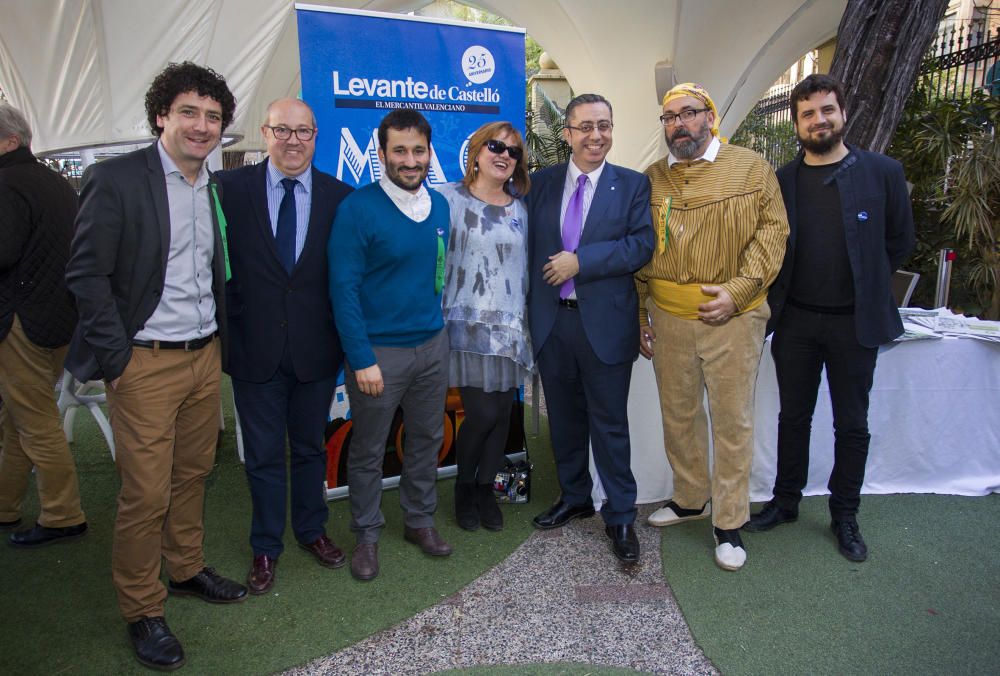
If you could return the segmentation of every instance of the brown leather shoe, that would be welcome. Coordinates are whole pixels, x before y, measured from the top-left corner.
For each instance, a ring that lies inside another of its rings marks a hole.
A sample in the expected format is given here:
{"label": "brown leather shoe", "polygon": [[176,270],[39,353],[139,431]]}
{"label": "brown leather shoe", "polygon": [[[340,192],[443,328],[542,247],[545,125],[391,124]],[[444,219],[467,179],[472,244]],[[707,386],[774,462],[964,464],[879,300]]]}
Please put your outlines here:
{"label": "brown leather shoe", "polygon": [[254,557],[251,568],[248,574],[247,581],[249,592],[254,595],[259,595],[267,593],[273,585],[275,580],[275,568],[278,560],[263,554]]}
{"label": "brown leather shoe", "polygon": [[368,581],[373,579],[379,574],[378,549],[377,543],[361,543],[356,546],[352,554],[351,561],[351,573],[354,578],[363,581]]}
{"label": "brown leather shoe", "polygon": [[452,552],[452,547],[444,541],[434,527],[416,528],[404,527],[404,539],[409,542],[418,545],[425,554],[436,556],[449,556]]}
{"label": "brown leather shoe", "polygon": [[346,556],[342,549],[333,543],[326,535],[322,535],[310,544],[305,544],[299,543],[299,546],[314,555],[314,556],[321,565],[332,568],[338,568],[342,566],[346,563]]}

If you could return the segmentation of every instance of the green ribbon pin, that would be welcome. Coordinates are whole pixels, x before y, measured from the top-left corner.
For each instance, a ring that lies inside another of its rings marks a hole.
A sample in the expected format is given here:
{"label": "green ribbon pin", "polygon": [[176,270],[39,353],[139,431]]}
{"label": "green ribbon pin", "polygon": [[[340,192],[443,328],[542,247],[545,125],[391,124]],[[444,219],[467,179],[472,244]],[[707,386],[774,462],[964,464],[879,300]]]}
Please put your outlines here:
{"label": "green ribbon pin", "polygon": [[216,214],[220,229],[225,265],[226,281],[228,282],[231,278],[231,273],[228,249],[227,230],[227,224],[225,216],[221,207],[221,203],[217,191],[217,185],[214,182],[210,183],[213,200],[212,201]]}

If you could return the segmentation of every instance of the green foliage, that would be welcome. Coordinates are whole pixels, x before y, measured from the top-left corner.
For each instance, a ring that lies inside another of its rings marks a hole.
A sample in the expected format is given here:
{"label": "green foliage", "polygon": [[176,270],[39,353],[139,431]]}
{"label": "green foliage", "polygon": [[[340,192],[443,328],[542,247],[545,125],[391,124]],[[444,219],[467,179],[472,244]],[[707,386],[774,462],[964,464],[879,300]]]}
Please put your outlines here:
{"label": "green foliage", "polygon": [[798,151],[798,146],[793,124],[789,121],[770,122],[768,114],[759,114],[752,111],[744,120],[736,132],[730,139],[730,143],[748,148],[763,156],[776,168],[781,166],[792,160]]}
{"label": "green foliage", "polygon": [[538,88],[537,93],[540,99],[537,111],[528,115],[525,142],[528,150],[529,170],[533,171],[538,169],[569,161],[570,148],[563,138],[564,112]]}
{"label": "green foliage", "polygon": [[[919,83],[909,100],[888,152],[903,163],[907,179],[914,185],[911,193],[917,236],[917,248],[906,268],[919,272],[928,280],[936,280],[939,249],[955,248],[957,255],[952,272],[950,304],[955,309],[993,319],[1000,318],[1000,256],[996,247],[1000,231],[1000,141],[996,138],[995,125],[1000,116],[1000,102],[978,91],[963,100],[934,100],[929,95],[929,81]],[[929,306],[933,303],[934,283],[918,284],[913,303]]]}

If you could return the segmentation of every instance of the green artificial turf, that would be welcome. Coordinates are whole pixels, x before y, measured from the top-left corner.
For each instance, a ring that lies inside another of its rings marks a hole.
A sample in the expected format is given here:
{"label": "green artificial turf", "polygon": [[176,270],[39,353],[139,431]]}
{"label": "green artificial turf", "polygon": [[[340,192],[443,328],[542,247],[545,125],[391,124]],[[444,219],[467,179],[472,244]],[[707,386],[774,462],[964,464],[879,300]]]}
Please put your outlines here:
{"label": "green artificial turf", "polygon": [[[456,551],[450,558],[430,558],[402,539],[402,519],[396,490],[386,492],[382,501],[387,523],[380,545],[381,575],[368,584],[353,580],[347,567],[331,570],[320,567],[311,556],[296,546],[290,527],[286,529],[285,550],[277,567],[277,582],[270,593],[236,605],[213,605],[191,598],[168,598],[166,613],[168,623],[183,644],[188,659],[184,673],[223,674],[265,674],[298,665],[333,652],[403,620],[449,596],[506,558],[532,532],[531,518],[554,499],[556,482],[548,443],[541,444],[529,435],[535,469],[530,504],[503,506],[506,527],[499,533],[481,530],[471,533],[458,529],[453,516],[453,479],[439,481],[438,528]],[[87,412],[79,411],[73,445],[90,532],[82,540],[25,552],[0,544],[0,674],[103,674],[150,673],[136,663],[117,606],[110,573],[111,540],[119,478],[102,437]],[[226,434],[207,487],[205,560],[222,574],[243,581],[252,557],[248,542],[251,507],[244,471],[236,456],[230,388],[226,378],[223,397],[226,414]],[[352,548],[347,501],[332,502],[327,534],[348,551]],[[31,523],[37,515],[37,495],[32,481],[24,510],[24,522]]]}
{"label": "green artificial turf", "polygon": [[1000,567],[996,553],[1000,523],[1000,494],[981,497],[926,495],[864,496],[859,521],[871,554],[865,563],[853,563],[840,556],[830,529],[826,497],[804,499],[798,521],[764,533],[744,533],[749,561],[737,574],[720,570],[714,563],[710,525],[707,520],[690,522],[664,529],[662,546],[665,575],[699,646],[723,674],[992,674],[1000,673]]}

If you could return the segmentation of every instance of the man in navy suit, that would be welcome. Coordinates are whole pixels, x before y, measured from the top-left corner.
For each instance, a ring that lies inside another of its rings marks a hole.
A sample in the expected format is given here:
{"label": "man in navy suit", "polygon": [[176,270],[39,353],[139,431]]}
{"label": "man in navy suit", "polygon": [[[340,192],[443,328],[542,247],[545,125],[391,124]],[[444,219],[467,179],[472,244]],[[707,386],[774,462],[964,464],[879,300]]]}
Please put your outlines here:
{"label": "man in navy suit", "polygon": [[252,594],[263,594],[273,587],[276,563],[283,550],[287,491],[286,432],[290,449],[291,519],[295,539],[323,565],[334,569],[346,563],[345,553],[326,536],[327,505],[324,488],[326,469],[324,434],[328,410],[344,355],[333,321],[328,292],[327,240],[339,204],[352,188],[311,166],[317,131],[313,111],[300,100],[283,99],[270,103],[262,130],[270,158],[259,164],[220,173],[231,276],[226,285],[229,333],[229,370],[243,433],[246,467],[253,507],[250,542],[254,555],[247,583]]}
{"label": "man in navy suit", "polygon": [[632,275],[652,257],[654,238],[651,222],[649,183],[644,175],[604,161],[612,145],[612,105],[600,94],[582,94],[567,103],[564,137],[573,150],[570,162],[534,173],[528,198],[530,275],[529,320],[549,415],[551,440],[562,494],[558,502],[533,520],[538,529],[558,528],[573,519],[593,516],[592,481],[589,472],[589,448],[592,444],[597,470],[608,499],[601,511],[615,556],[627,563],[639,559],[639,544],[634,530],[636,483],[631,470],[627,402],[633,361],[638,357],[638,301]]}

